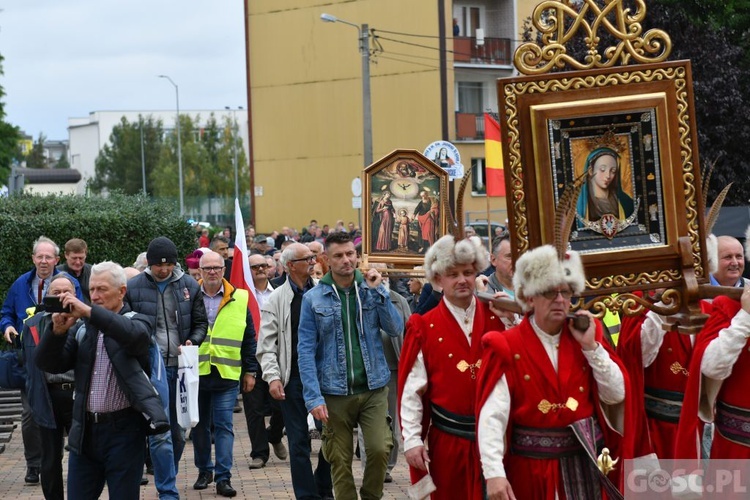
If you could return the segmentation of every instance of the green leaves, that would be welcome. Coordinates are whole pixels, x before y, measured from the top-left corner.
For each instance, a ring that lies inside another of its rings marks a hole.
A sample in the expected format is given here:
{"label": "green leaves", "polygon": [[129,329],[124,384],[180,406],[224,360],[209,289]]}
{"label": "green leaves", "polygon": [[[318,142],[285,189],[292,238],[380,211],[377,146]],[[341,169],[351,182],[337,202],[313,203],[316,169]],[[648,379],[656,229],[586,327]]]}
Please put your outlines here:
{"label": "green leaves", "polygon": [[0,198],[0,240],[5,242],[0,248],[0,259],[4,264],[0,269],[0,289],[3,300],[11,284],[23,273],[32,268],[31,251],[33,243],[40,235],[48,236],[62,248],[69,238],[82,238],[87,242],[89,250],[87,262],[94,264],[108,259],[129,267],[140,253],[146,251],[149,241],[158,236],[167,236],[176,244],[180,256],[185,256],[195,248],[195,231],[180,217],[175,204],[151,199],[141,195],[129,196],[115,191],[106,198],[96,196],[52,195],[47,196],[23,195]]}

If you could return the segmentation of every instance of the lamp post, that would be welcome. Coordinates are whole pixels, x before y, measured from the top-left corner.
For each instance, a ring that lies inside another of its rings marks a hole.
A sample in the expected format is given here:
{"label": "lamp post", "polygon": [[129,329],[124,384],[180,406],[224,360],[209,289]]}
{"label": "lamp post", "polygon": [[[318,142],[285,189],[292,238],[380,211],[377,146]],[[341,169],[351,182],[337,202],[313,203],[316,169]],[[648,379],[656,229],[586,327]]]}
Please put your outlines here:
{"label": "lamp post", "polygon": [[355,24],[338,18],[329,14],[323,13],[320,17],[323,22],[337,22],[352,26],[358,30],[359,38],[359,48],[362,60],[362,88],[363,110],[363,133],[364,155],[364,167],[369,166],[373,161],[371,100],[370,83],[369,46],[369,28],[368,24],[363,24],[359,26]]}
{"label": "lamp post", "polygon": [[[232,112],[233,123],[232,130],[232,138],[233,160],[234,174],[235,199],[239,200],[238,167],[237,140],[238,130],[238,126],[236,116],[236,110],[228,106],[224,106],[226,110],[231,110]],[[237,109],[241,110],[243,109],[240,105]]]}
{"label": "lamp post", "polygon": [[158,75],[159,78],[165,78],[174,86],[176,95],[176,105],[177,117],[176,121],[177,129],[177,138],[178,160],[179,190],[180,211],[180,215],[184,215],[184,205],[183,182],[182,152],[181,147],[180,119],[179,102],[179,89],[177,84],[167,75]]}

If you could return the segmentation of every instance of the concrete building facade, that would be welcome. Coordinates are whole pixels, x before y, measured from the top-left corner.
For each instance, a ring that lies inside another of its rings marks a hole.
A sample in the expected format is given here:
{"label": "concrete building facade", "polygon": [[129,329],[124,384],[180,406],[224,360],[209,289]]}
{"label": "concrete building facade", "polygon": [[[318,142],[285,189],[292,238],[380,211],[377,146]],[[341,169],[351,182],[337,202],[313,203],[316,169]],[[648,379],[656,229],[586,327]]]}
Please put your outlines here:
{"label": "concrete building facade", "polygon": [[[261,233],[289,225],[300,228],[313,219],[333,225],[337,219],[358,222],[359,211],[352,207],[351,180],[360,176],[364,165],[362,59],[359,52],[358,27],[365,22],[369,27],[373,154],[374,161],[397,149],[423,150],[434,141],[449,140],[458,147],[464,167],[473,170],[472,188],[465,195],[465,209],[476,219],[486,218],[487,206],[483,182],[484,152],[484,111],[497,111],[496,79],[515,75],[511,57],[519,42],[523,20],[530,16],[536,2],[523,0],[476,0],[472,1],[422,0],[334,0],[323,5],[312,0],[288,0],[281,5],[275,0],[246,0],[248,79],[248,108],[250,112],[250,163],[254,194],[254,222]],[[503,223],[506,217],[504,198],[490,198],[491,220]],[[323,12],[355,25],[321,22]],[[441,76],[441,56],[445,56],[446,70]],[[454,19],[459,33],[454,36]]]}

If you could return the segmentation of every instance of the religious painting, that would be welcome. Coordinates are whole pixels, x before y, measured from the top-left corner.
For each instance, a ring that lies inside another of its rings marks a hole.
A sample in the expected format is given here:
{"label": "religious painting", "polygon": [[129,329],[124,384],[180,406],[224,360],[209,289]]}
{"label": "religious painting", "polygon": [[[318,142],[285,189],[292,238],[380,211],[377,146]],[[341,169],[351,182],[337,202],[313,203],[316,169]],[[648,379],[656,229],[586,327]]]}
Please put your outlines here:
{"label": "religious painting", "polygon": [[[699,282],[707,278],[704,228],[690,66],[689,60],[626,67],[524,76],[498,80],[502,136],[506,145],[504,155],[512,252],[515,259],[528,250],[554,241],[555,234],[570,229],[569,248],[581,252],[587,274],[587,295],[678,285],[683,281],[684,263],[688,261]],[[571,228],[557,228],[556,206],[573,185],[581,188],[574,201],[575,218]]]}
{"label": "religious painting", "polygon": [[576,206],[576,222],[570,237],[571,248],[584,253],[624,249],[658,247],[667,241],[659,148],[655,146],[653,138],[658,136],[658,108],[630,108],[626,111],[595,115],[575,115],[547,121],[548,135],[553,145],[550,160],[553,178],[562,181],[555,183],[555,201],[564,191],[559,186],[568,184],[575,179],[584,178]]}
{"label": "religious painting", "polygon": [[409,150],[396,150],[367,168],[364,173],[363,207],[366,222],[363,228],[363,251],[368,257],[368,261],[415,265],[421,264],[425,253],[430,246],[446,232],[446,218],[441,202],[442,186],[447,173],[417,151]]}

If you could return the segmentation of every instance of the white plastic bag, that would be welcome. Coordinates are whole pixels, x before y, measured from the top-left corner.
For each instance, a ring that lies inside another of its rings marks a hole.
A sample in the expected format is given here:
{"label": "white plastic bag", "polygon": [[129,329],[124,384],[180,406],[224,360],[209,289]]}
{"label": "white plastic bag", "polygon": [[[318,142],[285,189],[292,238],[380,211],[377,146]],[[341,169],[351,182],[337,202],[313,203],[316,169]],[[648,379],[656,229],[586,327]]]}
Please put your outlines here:
{"label": "white plastic bag", "polygon": [[176,382],[176,405],[177,419],[180,426],[185,429],[189,429],[195,426],[199,421],[198,395],[199,389],[198,352],[199,346],[183,346],[180,347],[181,352],[178,356],[178,374]]}

